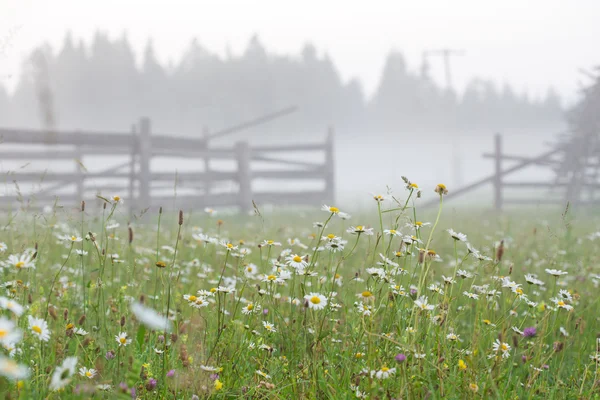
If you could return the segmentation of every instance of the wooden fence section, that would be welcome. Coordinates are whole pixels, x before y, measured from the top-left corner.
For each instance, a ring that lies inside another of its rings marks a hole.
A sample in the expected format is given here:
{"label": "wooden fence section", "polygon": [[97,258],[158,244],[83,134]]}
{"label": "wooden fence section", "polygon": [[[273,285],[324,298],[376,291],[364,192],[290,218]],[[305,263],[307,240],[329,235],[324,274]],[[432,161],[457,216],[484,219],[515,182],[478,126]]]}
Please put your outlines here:
{"label": "wooden fence section", "polygon": [[[494,153],[484,153],[483,157],[494,161],[494,173],[470,184],[451,191],[446,198],[456,198],[483,186],[491,184],[493,189],[493,207],[497,210],[501,210],[505,204],[564,204],[568,201],[579,204],[593,203],[597,199],[591,198],[573,198],[572,177],[559,173],[565,156],[569,149],[567,145],[558,145],[544,153],[534,156],[511,155],[504,153],[502,136],[498,133],[494,137]],[[545,181],[522,181],[505,179],[531,166],[537,166],[553,173],[554,177]],[[525,197],[513,198],[506,195],[507,189],[528,189],[530,193]],[[600,188],[600,183],[588,182],[582,185],[593,192]],[[426,206],[432,206],[439,203],[439,199],[433,199],[423,204]]]}
{"label": "wooden fence section", "polygon": [[[70,205],[101,196],[119,195],[125,199],[133,211],[153,206],[177,207],[234,206],[246,212],[252,208],[252,200],[258,204],[313,205],[334,200],[335,184],[333,129],[330,128],[323,143],[303,143],[294,145],[250,146],[249,142],[239,141],[232,147],[212,147],[207,131],[199,138],[187,138],[153,134],[150,119],[143,118],[126,133],[90,132],[62,132],[10,129],[0,129],[0,160],[40,163],[45,170],[32,172],[27,169],[16,169],[3,173],[5,186],[15,185],[17,192],[0,197],[0,203],[6,205],[17,201],[32,205],[49,205],[56,200],[63,205]],[[71,167],[66,172],[47,168],[48,163]],[[24,185],[32,185],[37,189],[27,194],[22,193]]]}

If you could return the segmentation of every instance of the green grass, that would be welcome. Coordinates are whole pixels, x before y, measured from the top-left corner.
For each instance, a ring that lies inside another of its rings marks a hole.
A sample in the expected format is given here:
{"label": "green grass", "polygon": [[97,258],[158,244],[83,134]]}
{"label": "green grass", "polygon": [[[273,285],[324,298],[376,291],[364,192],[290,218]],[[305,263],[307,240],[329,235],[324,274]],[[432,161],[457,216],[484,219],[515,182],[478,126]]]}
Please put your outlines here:
{"label": "green grass", "polygon": [[[13,398],[122,398],[131,398],[132,388],[139,399],[190,398],[307,399],[352,399],[359,393],[370,399],[471,398],[600,398],[596,362],[589,357],[597,354],[599,259],[596,242],[587,237],[597,230],[598,218],[563,210],[516,210],[500,215],[476,209],[462,210],[443,205],[439,211],[419,211],[419,201],[408,190],[400,194],[401,201],[372,202],[372,212],[344,220],[327,211],[288,211],[250,216],[199,213],[180,215],[152,210],[129,225],[125,206],[108,202],[104,212],[57,210],[51,213],[19,212],[5,216],[0,240],[8,245],[0,260],[6,262],[9,255],[27,254],[35,269],[5,264],[2,273],[4,296],[26,307],[21,316],[2,309],[4,321],[15,321],[23,335],[11,357],[30,371],[28,377],[13,380],[0,376],[0,392]],[[140,324],[130,309],[133,300],[171,319],[171,334]],[[77,357],[76,373],[63,372],[62,389],[52,390],[53,375],[67,357]],[[51,337],[42,342],[28,325],[28,316],[46,319]],[[466,234],[471,245],[489,259],[479,260],[447,232],[448,227]],[[314,247],[327,245],[330,234],[347,241],[342,251],[315,251]],[[299,255],[310,274],[298,275],[284,252]],[[569,292],[563,306],[573,306],[572,311],[556,307],[555,301],[561,289]],[[347,233],[348,228],[359,225],[373,228],[373,235]],[[235,293],[216,292],[203,296],[196,292],[220,287],[235,287]],[[499,276],[521,285],[522,293],[503,286]],[[536,274],[545,286],[528,285],[524,274]],[[120,348],[114,336],[126,331],[131,342]],[[424,295],[433,310],[419,309],[414,302]],[[98,371],[92,379],[77,374],[81,366]],[[506,353],[491,350],[496,340],[511,347]],[[402,237],[415,235],[422,243],[402,245]],[[533,326],[537,335],[528,338],[517,332]],[[555,278],[544,269],[558,269],[569,273]],[[401,236],[380,235],[383,229],[401,231]],[[229,251],[226,245],[206,241],[211,237],[237,247]],[[207,307],[195,308],[190,305],[200,297]],[[418,249],[435,250],[441,261]],[[280,242],[282,246],[258,245],[266,240]],[[418,230],[411,226],[416,221],[430,222]],[[469,279],[457,276],[458,269],[473,275]],[[74,243],[57,235],[82,237]],[[8,375],[8,364],[3,360],[0,373]],[[263,323],[274,325],[276,332],[268,332]],[[503,241],[503,254],[498,261],[499,242]],[[251,253],[240,257],[240,249],[251,249]],[[478,299],[468,298],[463,292],[478,294]],[[324,227],[312,227],[315,221],[326,223]],[[400,353],[407,358],[400,363],[395,359]],[[445,283],[443,277],[455,279],[455,284]],[[327,301],[325,309],[312,308]],[[106,392],[96,385],[110,385]],[[312,299],[310,292],[325,296]],[[78,336],[76,328],[89,332]],[[283,283],[268,281],[283,278]]]}

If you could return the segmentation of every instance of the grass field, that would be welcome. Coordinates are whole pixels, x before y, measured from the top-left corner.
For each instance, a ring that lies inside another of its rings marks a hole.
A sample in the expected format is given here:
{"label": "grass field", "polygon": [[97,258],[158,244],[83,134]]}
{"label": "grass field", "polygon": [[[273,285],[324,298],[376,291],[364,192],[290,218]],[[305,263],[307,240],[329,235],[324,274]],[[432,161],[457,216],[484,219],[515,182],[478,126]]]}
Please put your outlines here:
{"label": "grass field", "polygon": [[332,205],[315,205],[314,210],[262,214],[259,208],[250,216],[196,210],[195,215],[150,211],[129,221],[121,199],[106,199],[104,209],[13,212],[4,216],[1,233],[2,287],[0,327],[0,390],[6,398],[144,398],[352,399],[491,398],[600,398],[600,355],[598,238],[597,218],[560,209],[539,213],[522,210],[498,215],[476,210],[453,211],[443,203],[444,187],[423,189],[440,198],[439,210],[419,211],[418,187],[408,185],[393,196],[373,197],[371,213],[349,217]]}

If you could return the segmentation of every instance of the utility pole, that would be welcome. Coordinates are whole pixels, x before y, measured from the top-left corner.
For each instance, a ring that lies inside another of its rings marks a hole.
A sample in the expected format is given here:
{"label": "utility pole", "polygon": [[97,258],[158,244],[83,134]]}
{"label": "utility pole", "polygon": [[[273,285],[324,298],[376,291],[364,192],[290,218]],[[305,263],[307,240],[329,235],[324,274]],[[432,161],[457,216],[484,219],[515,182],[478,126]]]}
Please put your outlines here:
{"label": "utility pole", "polygon": [[429,55],[433,55],[440,56],[443,58],[445,73],[446,82],[446,86],[448,90],[452,89],[452,79],[450,63],[450,57],[455,56],[462,56],[466,53],[462,50],[459,50],[447,48],[441,48],[443,49],[432,50],[428,50],[423,52],[423,59],[425,60]]}
{"label": "utility pole", "polygon": [[[453,90],[452,83],[452,78],[450,62],[450,58],[453,56],[464,56],[465,50],[461,50],[446,48],[423,51],[423,60],[424,68],[426,68],[427,62],[427,57],[431,55],[440,56],[443,58],[445,74],[446,86],[447,91],[449,92]],[[460,146],[458,137],[454,137],[452,141],[452,161],[453,183],[456,187],[461,187],[463,183],[462,174],[462,166],[460,154]]]}

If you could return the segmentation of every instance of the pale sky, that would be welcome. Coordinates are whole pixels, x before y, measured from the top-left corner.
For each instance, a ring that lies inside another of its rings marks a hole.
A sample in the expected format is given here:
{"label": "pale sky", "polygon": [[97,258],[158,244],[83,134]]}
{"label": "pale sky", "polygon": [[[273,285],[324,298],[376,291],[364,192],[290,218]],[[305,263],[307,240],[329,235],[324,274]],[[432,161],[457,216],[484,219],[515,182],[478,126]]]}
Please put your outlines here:
{"label": "pale sky", "polygon": [[[575,98],[580,82],[587,82],[579,68],[589,69],[600,64],[598,41],[600,34],[600,0],[413,0],[367,1],[335,0],[307,0],[297,1],[269,0],[163,1],[140,0],[0,0],[0,83],[12,89],[18,78],[22,61],[36,46],[46,41],[58,50],[67,30],[88,43],[99,28],[113,38],[121,37],[124,31],[139,57],[149,37],[153,40],[158,58],[164,62],[177,61],[194,37],[209,50],[223,55],[228,46],[235,55],[241,53],[255,32],[268,49],[279,54],[297,55],[307,41],[313,42],[321,53],[328,52],[344,80],[358,78],[369,95],[376,89],[386,55],[394,48],[403,52],[411,69],[419,69],[422,51],[446,47],[464,50],[466,55],[452,58],[453,81],[460,91],[472,77],[493,78],[499,85],[509,81],[518,92],[526,91],[533,96],[543,94],[550,85],[570,102]],[[431,58],[432,75],[444,85],[442,59]]]}

